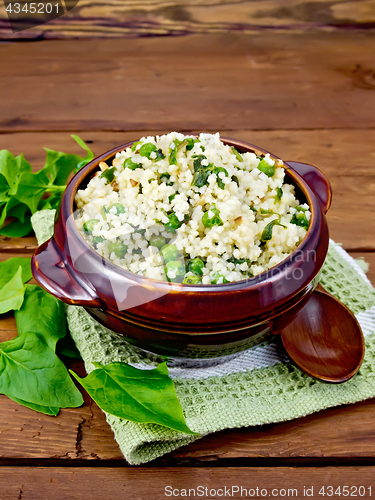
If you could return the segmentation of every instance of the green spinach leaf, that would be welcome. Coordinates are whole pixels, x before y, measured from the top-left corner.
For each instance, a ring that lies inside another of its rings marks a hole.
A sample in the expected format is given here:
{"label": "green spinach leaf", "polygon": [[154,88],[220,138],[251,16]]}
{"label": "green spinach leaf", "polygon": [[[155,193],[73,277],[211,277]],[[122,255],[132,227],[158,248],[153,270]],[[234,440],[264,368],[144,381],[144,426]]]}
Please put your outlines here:
{"label": "green spinach leaf", "polygon": [[61,192],[65,190],[65,186],[54,186],[50,184],[50,180],[45,170],[43,169],[34,174],[26,172],[21,174],[16,192],[14,196],[17,200],[28,206],[33,214],[37,211],[38,204],[45,192],[50,192],[57,191]]}
{"label": "green spinach leaf", "polygon": [[9,186],[9,191],[10,191],[9,195],[13,194],[13,190],[15,189],[20,171],[16,159],[9,151],[5,150],[0,150],[0,172],[4,177],[6,181]]}
{"label": "green spinach leaf", "polygon": [[54,352],[33,332],[28,332],[13,339],[0,344],[0,393],[32,404],[47,407],[77,407],[83,404],[83,397],[69,376],[65,367]]}
{"label": "green spinach leaf", "polygon": [[[0,228],[2,228],[6,217],[14,217],[18,220],[0,233],[6,236],[21,237],[29,233],[31,229],[30,222],[30,216],[38,210],[48,208],[57,208],[61,199],[61,194],[65,189],[65,184],[71,172],[89,162],[93,157],[93,153],[78,136],[72,136],[80,146],[87,151],[86,158],[75,155],[67,154],[47,149],[46,164],[39,172],[32,173],[31,167],[22,154],[15,157],[8,151],[4,150],[0,151]],[[44,199],[46,194],[50,195],[48,200]],[[22,228],[21,224],[26,224]]]}
{"label": "green spinach leaf", "polygon": [[25,290],[26,286],[24,284],[22,280],[22,268],[23,267],[19,266],[18,270],[11,280],[4,285],[0,290],[0,315],[11,310],[19,310],[23,302]]}
{"label": "green spinach leaf", "polygon": [[31,221],[29,220],[23,222],[19,220],[15,220],[0,229],[0,235],[8,237],[21,237],[26,236],[31,233],[32,229]]}
{"label": "green spinach leaf", "polygon": [[39,405],[28,402],[12,396],[7,395],[7,398],[8,397],[15,402],[33,410],[38,412],[53,416],[57,416],[59,412],[60,408],[58,407],[52,407]]}
{"label": "green spinach leaf", "polygon": [[56,351],[58,355],[62,355],[70,358],[81,359],[82,359],[81,355],[77,348],[73,339],[68,331],[65,337],[61,338],[57,343],[56,347]]}
{"label": "green spinach leaf", "polygon": [[82,385],[99,406],[107,413],[135,422],[159,424],[188,434],[196,434],[187,427],[183,414],[182,409],[175,392],[174,384],[168,373],[166,363],[161,363],[156,369],[148,370],[140,370],[124,363],[115,362],[105,366],[95,362],[96,369],[83,379],[71,371],[74,376]]}
{"label": "green spinach leaf", "polygon": [[10,187],[5,177],[1,172],[0,174],[0,203],[3,203],[7,201],[10,197],[10,195],[8,193]]}
{"label": "green spinach leaf", "polygon": [[76,168],[74,169],[74,173],[76,173],[87,164],[94,159],[94,155],[93,153],[84,141],[78,136],[73,134],[71,136],[77,143],[82,148],[87,151],[86,157],[82,159],[81,160],[78,164]]}
{"label": "green spinach leaf", "polygon": [[25,283],[32,278],[31,265],[31,258],[13,257],[0,263],[0,289],[10,281],[14,276],[21,266],[22,269],[22,282]]}
{"label": "green spinach leaf", "polygon": [[15,317],[19,336],[32,331],[54,351],[55,351],[57,341],[65,336],[67,332],[67,328],[64,307],[63,303],[40,287],[36,285],[27,285],[23,303],[21,309],[15,312]]}

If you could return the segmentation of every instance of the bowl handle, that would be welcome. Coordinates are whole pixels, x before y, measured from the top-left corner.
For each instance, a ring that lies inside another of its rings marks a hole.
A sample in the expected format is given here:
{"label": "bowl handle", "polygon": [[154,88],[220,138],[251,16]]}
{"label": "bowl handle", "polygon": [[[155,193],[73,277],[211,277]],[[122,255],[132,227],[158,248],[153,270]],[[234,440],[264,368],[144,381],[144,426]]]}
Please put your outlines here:
{"label": "bowl handle", "polygon": [[62,259],[55,240],[52,238],[40,246],[34,254],[31,261],[32,273],[38,284],[50,293],[64,302],[68,304],[95,308],[102,307],[102,303],[94,291],[88,286],[76,275],[74,275],[69,265]]}
{"label": "bowl handle", "polygon": [[301,176],[311,189],[317,197],[325,214],[328,210],[331,204],[332,196],[332,191],[330,183],[324,174],[315,166],[299,162],[289,161],[284,163],[290,167],[294,170]]}

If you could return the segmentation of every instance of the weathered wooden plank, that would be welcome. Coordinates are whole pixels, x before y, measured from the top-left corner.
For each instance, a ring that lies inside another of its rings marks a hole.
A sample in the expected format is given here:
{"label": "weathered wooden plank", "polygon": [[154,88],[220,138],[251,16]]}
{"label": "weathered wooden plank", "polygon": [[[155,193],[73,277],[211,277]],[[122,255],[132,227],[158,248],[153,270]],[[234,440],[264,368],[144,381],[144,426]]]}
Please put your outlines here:
{"label": "weathered wooden plank", "polygon": [[3,500],[18,498],[24,500],[36,500],[59,497],[72,500],[125,498],[131,500],[163,499],[167,497],[191,497],[195,496],[213,499],[228,498],[254,498],[271,497],[277,499],[288,497],[301,498],[307,497],[322,498],[322,486],[333,498],[339,498],[337,487],[342,492],[345,485],[348,492],[369,499],[373,493],[373,481],[374,467],[344,467],[290,468],[286,467],[202,468],[166,468],[160,469],[140,468],[58,468],[54,467],[42,468],[2,467],[0,471],[0,486]]}
{"label": "weathered wooden plank", "polygon": [[[375,23],[375,12],[372,1],[367,0],[357,0],[354,8],[352,3],[339,0],[297,0],[281,4],[275,0],[259,2],[239,2],[235,0],[210,0],[203,3],[197,0],[188,0],[184,2],[173,0],[168,2],[150,0],[137,3],[132,0],[113,0],[109,3],[104,3],[99,0],[80,0],[77,6],[66,15],[46,24],[13,35],[8,24],[4,6],[0,6],[0,37],[4,39],[90,37],[112,37],[158,35],[177,35],[189,33],[221,33],[235,30],[252,33],[267,29],[284,29],[292,30],[311,29],[320,30],[324,28],[368,27]],[[24,14],[23,19],[27,20],[28,15]]]}
{"label": "weathered wooden plank", "polygon": [[280,129],[276,130],[238,129],[213,129],[201,128],[185,130],[173,127],[156,129],[121,131],[74,131],[52,132],[48,131],[0,133],[0,149],[8,149],[15,155],[23,153],[31,164],[34,171],[39,170],[44,164],[46,153],[43,148],[49,148],[68,153],[85,154],[70,136],[71,133],[79,135],[97,155],[127,142],[138,139],[144,136],[167,133],[175,130],[190,133],[209,132],[214,133],[219,130],[221,136],[242,140],[268,150],[286,160],[309,162],[315,165],[329,175],[346,176],[355,175],[360,177],[364,176],[369,179],[374,178],[373,165],[375,158],[375,129],[358,130],[354,129],[330,129],[298,130]]}
{"label": "weathered wooden plank", "polygon": [[81,130],[146,130],[150,129],[211,130],[353,128],[375,128],[375,96],[374,65],[375,39],[370,32],[331,33],[323,31],[318,37],[311,32],[298,35],[262,33],[255,37],[237,34],[113,40],[52,41],[48,43],[20,43],[0,45],[0,59],[7,70],[1,77],[2,112],[0,118],[0,131]]}
{"label": "weathered wooden plank", "polygon": [[[371,432],[375,423],[375,400],[371,400],[354,405],[331,409],[303,418],[287,422],[259,427],[228,430],[205,437],[160,459],[155,463],[164,464],[187,463],[193,459],[196,463],[214,462],[225,459],[252,458],[284,459],[313,457],[338,458],[371,457],[375,460],[375,445]],[[61,410],[58,417],[51,417],[34,412],[15,403],[1,395],[0,427],[2,437],[0,445],[0,459],[20,459],[24,458],[45,459],[94,459],[121,460],[122,456],[111,430],[102,411],[85,394],[85,404],[82,408]],[[74,368],[74,370],[82,373],[82,369]]]}
{"label": "weathered wooden plank", "polygon": [[[358,404],[331,409],[293,421],[259,427],[224,431],[204,438],[159,460],[159,464],[187,463],[192,460],[199,462],[215,461],[245,457],[252,458],[261,457],[265,458],[326,457],[371,457],[375,459],[375,442],[372,438],[371,430],[375,424],[375,399]],[[34,412],[15,403],[4,396],[0,396],[0,460],[29,458],[40,459],[96,459],[121,460],[122,456],[103,413],[85,393],[85,402],[82,408],[61,410],[59,417],[50,417]],[[14,338],[17,333],[13,314],[9,313],[0,319],[0,342]],[[375,253],[366,253],[365,258],[370,264],[370,277],[375,283]],[[67,360],[69,366],[81,376],[85,376],[82,362]],[[352,254],[356,259],[360,254]]]}
{"label": "weathered wooden plank", "polygon": [[[375,210],[375,183],[372,165],[375,157],[375,129],[361,130],[336,129],[334,130],[272,130],[268,131],[250,130],[222,130],[221,135],[246,141],[268,150],[286,160],[294,160],[315,164],[326,174],[332,184],[333,194],[333,202],[328,214],[331,237],[348,249],[375,249],[375,219],[363,216],[364,210],[369,213]],[[44,165],[45,154],[43,147],[74,153],[83,154],[68,132],[35,132],[33,133],[10,133],[0,134],[0,147],[8,149],[16,154],[23,152],[36,171]],[[171,130],[160,129],[125,132],[104,132],[92,131],[80,133],[81,137],[87,141],[96,155],[129,141],[139,139],[142,135],[160,134]],[[28,250],[32,251],[36,248],[35,240],[24,238],[11,241],[0,237],[0,249],[11,252]]]}

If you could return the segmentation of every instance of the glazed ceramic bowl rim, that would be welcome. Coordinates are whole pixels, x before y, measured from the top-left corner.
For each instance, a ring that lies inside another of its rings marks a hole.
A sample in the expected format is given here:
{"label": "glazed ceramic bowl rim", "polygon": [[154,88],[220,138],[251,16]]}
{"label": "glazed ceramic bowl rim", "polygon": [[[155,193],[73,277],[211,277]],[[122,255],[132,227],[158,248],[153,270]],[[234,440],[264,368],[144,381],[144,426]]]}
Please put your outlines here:
{"label": "glazed ceramic bowl rim", "polygon": [[[276,265],[265,271],[253,277],[227,283],[215,284],[192,284],[172,283],[167,281],[150,278],[134,273],[121,267],[100,255],[83,237],[74,222],[72,229],[87,249],[105,261],[105,266],[126,278],[136,281],[140,284],[152,283],[161,287],[165,286],[170,290],[179,290],[182,292],[201,292],[208,290],[211,292],[220,292],[223,288],[246,289],[255,287],[273,277],[279,279],[283,277],[283,270],[294,261],[296,255],[303,251],[309,241],[310,230],[316,222],[316,209],[319,209],[319,202],[314,203],[312,196],[314,194],[306,182],[294,169],[284,162],[284,167],[287,175],[302,192],[309,206],[311,212],[311,216],[309,228],[303,239],[295,250],[284,259]],[[135,141],[131,141],[116,147],[100,155],[92,160],[79,171],[70,181],[68,187],[74,182],[75,188],[71,190],[69,202],[69,209],[71,214],[74,214],[74,198],[81,184],[98,168],[101,161],[107,161],[115,156],[116,153],[124,150],[132,145]],[[257,146],[245,142],[223,137],[219,137],[224,144],[237,147],[241,149],[250,149],[264,153],[269,154],[272,159],[279,159],[277,156]],[[197,136],[197,134],[189,134],[192,136]]]}

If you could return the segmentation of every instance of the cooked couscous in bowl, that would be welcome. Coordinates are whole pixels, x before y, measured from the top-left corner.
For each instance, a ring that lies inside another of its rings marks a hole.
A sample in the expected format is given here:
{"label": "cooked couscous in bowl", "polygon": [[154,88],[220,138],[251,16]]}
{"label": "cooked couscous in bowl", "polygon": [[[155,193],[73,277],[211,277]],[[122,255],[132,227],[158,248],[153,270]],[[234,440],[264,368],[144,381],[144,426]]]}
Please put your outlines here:
{"label": "cooked couscous in bowl", "polygon": [[218,133],[190,136],[174,132],[166,135],[143,138],[116,155],[111,164],[100,162],[100,169],[83,190],[79,189],[75,195],[76,213],[75,223],[84,239],[102,256],[128,271],[153,279],[177,283],[213,285],[249,279],[277,265],[295,251],[304,238],[309,227],[311,214],[308,204],[296,197],[294,185],[285,181],[285,172],[282,160],[274,160],[267,154],[259,156],[252,152],[242,153],[222,142]]}

